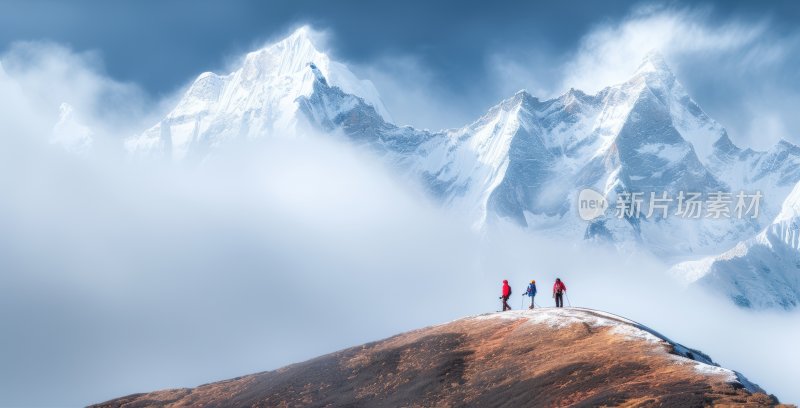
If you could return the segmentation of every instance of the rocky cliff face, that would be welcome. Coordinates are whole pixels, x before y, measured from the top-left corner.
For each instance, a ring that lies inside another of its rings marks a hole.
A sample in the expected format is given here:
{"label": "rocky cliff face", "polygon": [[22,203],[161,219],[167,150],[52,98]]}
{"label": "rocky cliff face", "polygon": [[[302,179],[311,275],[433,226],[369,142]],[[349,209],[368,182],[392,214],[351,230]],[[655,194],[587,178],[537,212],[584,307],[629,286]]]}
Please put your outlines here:
{"label": "rocky cliff face", "polygon": [[480,315],[398,335],[384,340],[351,348],[279,369],[186,389],[177,389],[131,395],[99,404],[94,407],[132,407],[312,406],[370,406],[379,407],[416,406],[420,407],[475,406],[485,407],[646,406],[686,407],[721,405],[756,407],[776,406],[777,400],[738,373],[718,366],[706,355],[673,342],[649,328],[617,316],[587,309],[538,309]]}

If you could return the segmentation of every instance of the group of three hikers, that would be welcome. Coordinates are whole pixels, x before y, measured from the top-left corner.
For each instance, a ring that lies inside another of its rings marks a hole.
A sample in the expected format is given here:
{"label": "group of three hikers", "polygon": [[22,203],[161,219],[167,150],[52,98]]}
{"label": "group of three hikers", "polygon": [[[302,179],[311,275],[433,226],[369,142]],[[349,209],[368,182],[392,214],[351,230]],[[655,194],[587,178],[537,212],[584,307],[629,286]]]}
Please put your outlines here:
{"label": "group of three hikers", "polygon": [[[563,307],[563,297],[567,289],[564,283],[557,277],[553,287],[553,297],[556,303],[556,307]],[[511,308],[507,302],[513,292],[507,280],[503,280],[503,283],[501,297],[503,305],[503,311],[511,310]],[[529,309],[533,309],[535,304],[534,298],[537,292],[536,284],[536,280],[532,280],[528,286],[526,291],[522,296],[530,296],[530,304]]]}

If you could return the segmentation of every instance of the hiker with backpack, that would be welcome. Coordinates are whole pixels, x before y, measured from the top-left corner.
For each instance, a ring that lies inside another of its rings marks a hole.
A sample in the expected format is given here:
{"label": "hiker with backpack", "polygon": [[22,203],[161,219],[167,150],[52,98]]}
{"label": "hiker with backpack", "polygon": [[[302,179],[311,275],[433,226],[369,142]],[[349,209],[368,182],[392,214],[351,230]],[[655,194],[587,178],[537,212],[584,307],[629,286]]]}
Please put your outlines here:
{"label": "hiker with backpack", "polygon": [[508,304],[507,302],[511,295],[512,291],[510,285],[509,285],[507,280],[503,280],[503,283],[501,295],[500,299],[502,299],[503,312],[504,311],[509,310],[511,310],[511,308]]}
{"label": "hiker with backpack", "polygon": [[563,296],[567,289],[564,283],[558,278],[557,278],[553,287],[553,297],[556,302],[556,307],[563,307]]}
{"label": "hiker with backpack", "polygon": [[531,280],[529,284],[525,293],[523,293],[523,296],[527,296],[526,295],[530,297],[530,304],[529,309],[534,309],[535,302],[534,301],[535,296],[537,292],[537,290],[535,280]]}

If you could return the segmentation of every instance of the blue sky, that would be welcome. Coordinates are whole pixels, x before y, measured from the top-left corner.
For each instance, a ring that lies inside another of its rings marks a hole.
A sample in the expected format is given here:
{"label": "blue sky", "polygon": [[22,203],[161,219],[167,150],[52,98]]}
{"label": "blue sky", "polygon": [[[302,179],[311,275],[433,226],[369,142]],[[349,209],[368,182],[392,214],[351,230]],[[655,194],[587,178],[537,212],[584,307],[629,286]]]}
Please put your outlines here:
{"label": "blue sky", "polygon": [[180,84],[200,70],[220,69],[224,56],[244,52],[254,45],[284,33],[298,23],[309,23],[318,29],[326,29],[334,32],[338,56],[356,62],[367,62],[388,53],[414,54],[420,56],[431,68],[456,86],[481,77],[481,64],[472,64],[499,43],[516,45],[531,44],[556,50],[571,48],[597,19],[619,17],[628,11],[630,2],[597,3],[553,2],[512,2],[491,6],[484,2],[467,1],[463,2],[271,1],[194,2],[166,1],[54,1],[3,1],[0,16],[0,44],[6,46],[12,41],[46,39],[68,44],[78,51],[101,50],[108,72],[116,78],[140,83],[152,92],[165,92]]}
{"label": "blue sky", "polygon": [[[800,6],[791,1],[758,2],[738,1],[701,2],[567,1],[563,2],[481,1],[428,2],[308,1],[27,1],[0,0],[0,50],[7,50],[18,41],[49,41],[65,46],[77,53],[91,52],[97,69],[114,80],[134,84],[155,101],[176,93],[201,71],[226,71],[235,57],[276,39],[303,23],[328,34],[327,51],[350,65],[358,75],[373,80],[398,122],[429,128],[456,127],[473,120],[489,107],[523,87],[539,97],[554,97],[572,87],[594,91],[632,72],[645,48],[665,47],[666,58],[694,98],[741,143],[765,149],[781,137],[800,142],[796,135],[800,119],[794,119],[800,81],[797,71],[800,37],[796,22],[800,17]],[[600,52],[613,56],[607,61],[590,54]]]}
{"label": "blue sky", "polygon": [[[220,68],[224,56],[243,52],[266,40],[282,34],[298,23],[309,23],[317,28],[333,31],[337,53],[343,58],[360,63],[368,62],[389,53],[413,54],[418,56],[445,81],[457,87],[478,80],[485,75],[482,64],[474,64],[498,47],[542,48],[557,55],[574,49],[582,37],[598,24],[625,18],[634,6],[648,3],[632,1],[495,2],[475,1],[432,2],[426,1],[381,2],[353,1],[86,1],[2,0],[0,4],[0,45],[4,48],[14,41],[46,39],[69,45],[78,51],[99,50],[110,75],[117,79],[137,82],[152,92],[165,92],[181,84],[199,71]],[[768,17],[776,30],[793,31],[800,16],[800,7],[793,1],[772,2],[720,1],[699,3],[713,8],[711,22],[723,22],[734,17],[753,21]],[[681,2],[669,2],[676,7]]]}

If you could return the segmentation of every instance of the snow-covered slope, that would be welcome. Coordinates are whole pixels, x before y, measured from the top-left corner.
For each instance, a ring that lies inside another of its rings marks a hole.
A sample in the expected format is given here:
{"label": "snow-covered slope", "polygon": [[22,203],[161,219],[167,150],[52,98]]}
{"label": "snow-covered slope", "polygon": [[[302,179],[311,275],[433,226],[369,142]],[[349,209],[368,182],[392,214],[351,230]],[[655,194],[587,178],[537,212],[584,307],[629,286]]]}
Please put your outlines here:
{"label": "snow-covered slope", "polygon": [[714,153],[710,159],[708,167],[719,179],[736,190],[753,191],[761,191],[764,197],[762,208],[765,220],[772,220],[781,209],[782,201],[789,193],[800,178],[800,147],[783,139],[767,151],[755,151],[751,149],[742,149],[733,144],[725,134],[714,146]]}
{"label": "snow-covered slope", "polygon": [[729,297],[737,304],[744,307],[759,308],[778,308],[791,309],[800,305],[800,183],[798,183],[785,201],[781,211],[772,223],[756,236],[739,243],[734,248],[719,255],[698,260],[680,263],[671,270],[689,283],[698,283]]}
{"label": "snow-covered slope", "polygon": [[[727,191],[731,189],[705,166],[713,143],[725,134],[720,127],[706,116],[688,96],[659,56],[650,55],[629,81],[603,90],[604,109],[622,110],[621,119],[613,120],[604,146],[582,171],[581,180],[598,190],[606,193],[612,202],[616,202],[616,195],[623,192],[641,192],[645,195],[666,193],[673,198],[681,192],[703,192]],[[633,236],[653,252],[663,256],[674,257],[689,253],[713,253],[756,231],[758,226],[723,220],[688,220],[670,216],[663,218],[649,218],[643,216],[609,217],[596,221],[590,235],[611,236],[614,241],[622,234]],[[670,213],[674,213],[675,205],[673,201]]]}

